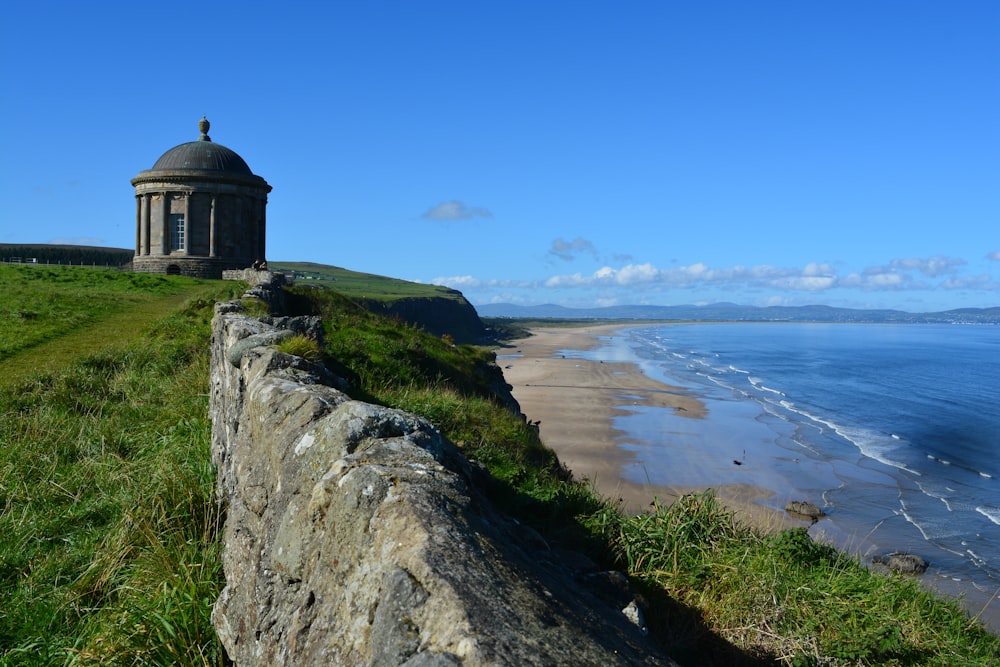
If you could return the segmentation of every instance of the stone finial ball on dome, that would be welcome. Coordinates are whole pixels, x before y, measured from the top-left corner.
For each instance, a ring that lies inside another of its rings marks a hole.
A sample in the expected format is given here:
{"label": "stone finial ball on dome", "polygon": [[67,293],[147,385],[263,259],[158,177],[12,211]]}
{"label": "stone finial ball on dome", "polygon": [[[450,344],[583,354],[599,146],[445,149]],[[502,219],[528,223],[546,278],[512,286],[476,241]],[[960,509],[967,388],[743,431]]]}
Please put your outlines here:
{"label": "stone finial ball on dome", "polygon": [[201,133],[199,140],[202,141],[211,141],[208,132],[210,128],[210,123],[204,115],[203,118],[199,121],[198,126]]}

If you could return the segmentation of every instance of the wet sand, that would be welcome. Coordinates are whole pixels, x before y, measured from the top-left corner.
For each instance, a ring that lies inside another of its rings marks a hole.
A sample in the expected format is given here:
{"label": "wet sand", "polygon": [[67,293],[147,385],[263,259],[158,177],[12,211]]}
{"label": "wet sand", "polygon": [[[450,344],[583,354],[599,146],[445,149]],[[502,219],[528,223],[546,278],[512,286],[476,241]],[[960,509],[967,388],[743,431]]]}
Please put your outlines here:
{"label": "wet sand", "polygon": [[[638,442],[633,435],[615,428],[614,417],[628,414],[631,406],[640,406],[671,410],[683,418],[707,419],[706,408],[696,395],[682,387],[671,386],[647,377],[636,364],[582,360],[564,352],[592,350],[602,344],[600,338],[611,336],[625,327],[621,325],[598,325],[585,327],[533,329],[531,337],[513,342],[497,351],[499,364],[528,421],[538,422],[542,441],[556,453],[577,479],[587,479],[600,494],[619,503],[628,511],[642,511],[655,502],[668,505],[683,494],[702,491],[709,487],[669,486],[637,483],[624,478],[621,469],[632,461],[632,455],[618,445]],[[775,530],[804,524],[781,512],[759,505],[757,501],[774,496],[772,490],[748,484],[724,484],[711,487],[719,500],[742,520],[763,529]],[[685,461],[675,461],[677,466],[690,465]]]}

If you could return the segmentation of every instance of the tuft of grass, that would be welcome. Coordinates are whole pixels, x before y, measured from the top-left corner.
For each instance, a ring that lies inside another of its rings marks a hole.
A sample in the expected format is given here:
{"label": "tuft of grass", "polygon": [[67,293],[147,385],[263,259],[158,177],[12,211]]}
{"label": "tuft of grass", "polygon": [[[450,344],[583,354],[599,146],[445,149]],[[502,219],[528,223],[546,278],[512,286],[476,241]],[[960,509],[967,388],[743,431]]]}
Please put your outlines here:
{"label": "tuft of grass", "polygon": [[256,297],[248,297],[244,296],[239,299],[240,304],[244,310],[244,314],[250,317],[263,317],[270,314],[270,308],[264,301]]}
{"label": "tuft of grass", "polygon": [[321,359],[323,355],[322,349],[317,341],[306,336],[300,335],[297,335],[284,339],[278,343],[277,349],[282,352],[307,359],[311,361],[317,361]]}

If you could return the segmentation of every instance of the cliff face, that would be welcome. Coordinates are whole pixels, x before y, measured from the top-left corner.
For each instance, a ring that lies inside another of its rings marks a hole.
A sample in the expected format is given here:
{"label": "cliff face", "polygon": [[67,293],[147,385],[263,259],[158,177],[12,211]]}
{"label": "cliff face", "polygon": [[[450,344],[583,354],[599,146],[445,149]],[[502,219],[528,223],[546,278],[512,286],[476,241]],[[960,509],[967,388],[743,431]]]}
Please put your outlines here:
{"label": "cliff face", "polygon": [[224,646],[236,665],[660,665],[673,664],[645,638],[640,614],[626,587],[607,588],[612,573],[587,573],[587,566],[570,567],[565,563],[586,561],[553,552],[535,532],[496,512],[476,489],[477,470],[429,422],[408,413],[351,400],[324,368],[265,346],[295,331],[316,336],[322,331],[316,318],[249,318],[234,303],[218,305],[213,323],[211,398],[214,461],[218,468],[218,493],[229,507],[224,532],[225,587],[212,616]]}
{"label": "cliff face", "polygon": [[374,312],[398,318],[399,320],[422,327],[427,332],[438,336],[449,334],[459,343],[480,343],[487,332],[474,307],[462,297],[456,298],[414,297],[398,299],[390,302],[374,300],[363,300],[362,305]]}

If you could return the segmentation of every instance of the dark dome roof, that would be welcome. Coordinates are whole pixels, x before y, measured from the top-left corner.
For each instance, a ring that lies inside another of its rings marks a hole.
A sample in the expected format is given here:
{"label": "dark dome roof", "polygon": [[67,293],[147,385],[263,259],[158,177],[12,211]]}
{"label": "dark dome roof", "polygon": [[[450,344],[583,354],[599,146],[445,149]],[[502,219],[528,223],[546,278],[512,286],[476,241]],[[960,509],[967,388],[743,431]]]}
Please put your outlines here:
{"label": "dark dome roof", "polygon": [[152,167],[151,171],[198,170],[222,172],[247,176],[254,176],[246,162],[234,151],[222,145],[212,142],[208,135],[209,123],[204,117],[199,124],[202,133],[199,140],[179,145],[165,152]]}

